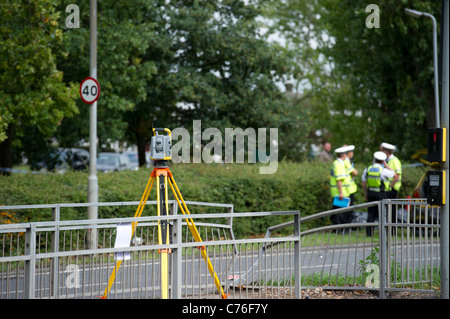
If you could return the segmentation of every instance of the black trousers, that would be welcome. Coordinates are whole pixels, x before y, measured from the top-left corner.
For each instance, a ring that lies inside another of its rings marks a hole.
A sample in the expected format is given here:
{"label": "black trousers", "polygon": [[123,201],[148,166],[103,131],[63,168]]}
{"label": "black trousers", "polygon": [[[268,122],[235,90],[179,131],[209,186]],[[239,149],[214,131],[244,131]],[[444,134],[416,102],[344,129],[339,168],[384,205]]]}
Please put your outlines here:
{"label": "black trousers", "polygon": [[[367,193],[367,198],[368,202],[370,202],[382,200],[386,198],[386,194],[384,191],[378,192],[370,191],[370,189]],[[378,219],[379,215],[378,206],[373,206],[368,208],[368,213],[367,222],[373,222]],[[366,228],[366,232],[368,236],[372,236],[373,230],[373,226],[372,228],[371,226]]]}
{"label": "black trousers", "polygon": [[[386,193],[386,199],[393,199],[395,200],[398,196],[398,191],[393,189],[387,192]],[[397,222],[397,218],[396,205],[392,205],[392,215],[391,222],[395,223]]]}
{"label": "black trousers", "polygon": [[[333,215],[330,218],[331,221],[333,225],[339,224],[344,224],[351,223],[353,219],[353,211],[350,211],[342,213]],[[353,206],[354,204],[354,194],[352,194],[348,197],[350,197],[350,204],[348,205]],[[332,209],[336,209],[341,208],[343,207],[339,207],[332,205]]]}

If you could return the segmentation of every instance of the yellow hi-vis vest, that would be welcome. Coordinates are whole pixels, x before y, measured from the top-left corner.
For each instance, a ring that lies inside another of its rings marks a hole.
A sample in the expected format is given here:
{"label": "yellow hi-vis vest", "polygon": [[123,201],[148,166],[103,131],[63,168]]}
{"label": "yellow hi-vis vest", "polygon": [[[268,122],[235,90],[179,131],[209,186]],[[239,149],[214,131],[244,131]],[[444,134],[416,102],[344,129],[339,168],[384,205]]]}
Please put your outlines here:
{"label": "yellow hi-vis vest", "polygon": [[349,193],[350,194],[356,193],[357,191],[357,185],[353,178],[351,174],[353,170],[355,170],[353,165],[349,159],[347,157],[345,160],[345,165],[348,175]]}
{"label": "yellow hi-vis vest", "polygon": [[[388,162],[387,163],[390,168],[395,171],[395,173],[399,176],[399,180],[395,183],[393,188],[398,192],[401,186],[401,181],[402,167],[401,163],[399,159],[393,155],[392,155]],[[387,188],[386,191],[387,191],[391,190],[390,183],[392,182],[393,178],[389,178],[386,183]]]}
{"label": "yellow hi-vis vest", "polygon": [[385,190],[385,184],[381,179],[381,173],[384,167],[377,163],[376,163],[367,168],[367,186],[369,191],[378,192],[386,191]]}
{"label": "yellow hi-vis vest", "polygon": [[330,176],[331,197],[334,198],[335,196],[339,196],[339,190],[337,186],[337,181],[341,180],[342,182],[342,193],[344,197],[348,197],[350,194],[348,189],[349,187],[349,182],[348,173],[346,169],[344,161],[337,159],[333,162],[331,169]]}

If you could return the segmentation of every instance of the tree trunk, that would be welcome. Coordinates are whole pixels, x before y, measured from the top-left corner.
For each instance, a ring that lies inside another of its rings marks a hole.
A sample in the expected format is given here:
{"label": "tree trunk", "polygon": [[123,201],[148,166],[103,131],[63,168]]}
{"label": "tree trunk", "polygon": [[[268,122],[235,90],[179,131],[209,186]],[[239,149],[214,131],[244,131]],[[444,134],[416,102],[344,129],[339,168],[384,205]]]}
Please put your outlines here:
{"label": "tree trunk", "polygon": [[146,164],[145,152],[146,150],[146,141],[145,134],[144,134],[138,130],[137,129],[135,133],[136,137],[138,153],[139,166],[145,166]]}
{"label": "tree trunk", "polygon": [[14,129],[14,125],[10,124],[6,132],[7,136],[6,140],[5,140],[1,143],[0,144],[0,174],[3,175],[9,176],[11,173],[7,170],[12,168],[12,137]]}

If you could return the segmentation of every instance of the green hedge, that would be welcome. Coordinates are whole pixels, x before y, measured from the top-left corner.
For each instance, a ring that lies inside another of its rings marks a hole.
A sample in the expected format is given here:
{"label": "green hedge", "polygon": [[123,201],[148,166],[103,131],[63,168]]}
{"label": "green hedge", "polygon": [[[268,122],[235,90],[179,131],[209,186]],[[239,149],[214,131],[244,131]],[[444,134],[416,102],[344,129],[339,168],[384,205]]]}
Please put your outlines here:
{"label": "green hedge", "polygon": [[[330,165],[316,162],[293,163],[280,161],[276,175],[259,175],[259,166],[255,164],[233,164],[229,165],[215,164],[173,164],[171,170],[185,200],[234,204],[235,212],[275,211],[284,210],[299,210],[304,217],[330,208],[329,179]],[[87,172],[69,172],[64,174],[14,174],[8,177],[0,176],[0,205],[18,205],[64,203],[82,203],[87,201]],[[151,169],[142,169],[138,171],[129,171],[110,173],[98,173],[99,202],[136,201],[140,200],[150,175]],[[263,234],[268,226],[284,221],[278,217],[254,219],[240,219],[235,225],[235,234]],[[424,168],[410,168],[404,167],[402,196],[411,195],[415,186],[424,172]],[[134,216],[135,206],[125,208],[102,208],[99,218]],[[33,211],[16,212],[16,221],[50,219],[51,211]],[[65,209],[62,219],[78,219],[86,217],[86,208],[82,209]],[[357,203],[363,203],[362,187],[358,176],[359,189],[356,199]],[[190,213],[202,213],[208,212],[197,207]],[[356,166],[361,176],[364,168],[361,164]],[[149,200],[156,200],[156,194],[153,189]]]}

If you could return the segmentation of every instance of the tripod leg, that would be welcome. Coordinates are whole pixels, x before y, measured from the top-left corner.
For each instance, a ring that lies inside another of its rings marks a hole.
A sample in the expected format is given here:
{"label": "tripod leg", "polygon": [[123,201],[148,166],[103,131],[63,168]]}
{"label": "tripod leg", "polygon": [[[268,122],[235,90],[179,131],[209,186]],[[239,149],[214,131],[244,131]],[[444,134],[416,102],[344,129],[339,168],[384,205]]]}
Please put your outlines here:
{"label": "tripod leg", "polygon": [[[134,217],[140,217],[142,213],[150,193],[154,183],[155,179],[154,177],[150,177],[145,189],[144,193],[139,204],[135,214]],[[137,222],[133,222],[135,223],[132,223],[133,227],[133,234],[137,225]]]}
{"label": "tripod leg", "polygon": [[[134,217],[140,217],[142,213],[153,185],[155,178],[151,176],[149,179],[143,194],[141,198],[141,200],[135,213]],[[116,274],[121,266],[122,260],[118,260],[109,278],[107,287],[105,288],[103,296],[100,298],[105,299],[106,299],[107,295],[109,292],[115,279]],[[132,234],[130,239],[130,241],[133,236],[137,225],[137,222],[133,222],[132,225]]]}
{"label": "tripod leg", "polygon": [[[200,249],[202,256],[206,263],[209,271],[214,281],[216,287],[223,300],[226,299],[226,295],[223,290],[222,286],[219,279],[207,254],[206,249],[203,245]],[[169,180],[169,183],[181,210],[184,215],[190,215],[189,211],[185,202],[172,175]],[[203,242],[192,218],[185,218],[189,229],[196,242]]]}
{"label": "tripod leg", "polygon": [[[166,216],[168,213],[168,203],[167,180],[167,176],[156,176],[158,188],[157,199],[157,212],[158,216]],[[168,261],[168,257],[169,249],[160,249],[161,261],[161,295],[162,299],[168,299],[169,291],[169,280],[168,276],[169,270]],[[169,244],[169,224],[167,220],[162,221],[158,220],[158,242],[160,245]]]}

